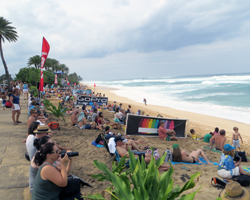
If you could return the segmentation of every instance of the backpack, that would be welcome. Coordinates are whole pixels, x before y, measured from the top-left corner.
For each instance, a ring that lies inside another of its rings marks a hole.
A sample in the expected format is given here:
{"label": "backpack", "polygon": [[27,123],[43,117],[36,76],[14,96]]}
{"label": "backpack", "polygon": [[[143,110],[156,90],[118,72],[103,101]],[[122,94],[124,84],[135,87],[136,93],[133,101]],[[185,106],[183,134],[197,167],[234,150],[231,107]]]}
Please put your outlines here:
{"label": "backpack", "polygon": [[5,104],[6,109],[7,108],[11,108],[12,106],[12,104],[8,99]]}
{"label": "backpack", "polygon": [[245,151],[235,151],[234,160],[234,161],[238,161],[237,162],[241,159],[242,162],[247,162],[247,158],[245,154]]}
{"label": "backpack", "polygon": [[231,178],[235,181],[236,181],[242,186],[246,187],[250,185],[250,176],[245,174],[243,176],[243,174],[238,176],[234,176]]}
{"label": "backpack", "polygon": [[172,151],[171,150],[167,150],[165,151],[166,155],[164,162],[168,162],[171,161],[172,163]]}

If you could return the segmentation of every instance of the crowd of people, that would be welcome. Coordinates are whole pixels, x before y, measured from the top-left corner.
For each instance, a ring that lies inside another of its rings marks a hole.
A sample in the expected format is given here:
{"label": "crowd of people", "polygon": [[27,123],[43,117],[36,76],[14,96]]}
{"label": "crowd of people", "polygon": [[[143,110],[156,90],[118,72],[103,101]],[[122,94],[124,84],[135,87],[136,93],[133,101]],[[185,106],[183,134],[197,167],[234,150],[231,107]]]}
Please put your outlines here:
{"label": "crowd of people", "polygon": [[[59,199],[61,188],[67,186],[68,182],[68,176],[72,175],[73,167],[73,159],[66,154],[61,158],[61,151],[65,151],[70,152],[71,147],[62,147],[58,145],[52,140],[53,134],[57,133],[48,126],[49,118],[44,107],[43,100],[37,96],[29,95],[29,87],[27,83],[15,82],[11,90],[0,88],[3,107],[3,110],[8,96],[12,106],[12,120],[15,125],[22,123],[19,119],[21,113],[20,96],[22,93],[27,101],[28,114],[27,125],[28,131],[26,141],[27,157],[30,161],[29,176],[29,186],[32,193],[32,199]],[[115,102],[107,105],[94,102],[91,108],[84,105],[80,107],[76,105],[76,102],[78,93],[73,94],[70,90],[62,91],[55,88],[51,88],[45,87],[45,91],[43,92],[44,98],[50,98],[53,96],[59,99],[61,107],[66,110],[65,113],[71,115],[71,124],[81,130],[90,129],[98,130],[102,132],[109,152],[112,156],[117,153],[120,157],[126,156],[129,159],[129,154],[128,149],[132,150],[136,158],[141,160],[143,156],[145,163],[150,163],[152,157],[151,154],[146,152],[147,146],[143,149],[139,148],[139,144],[148,145],[145,139],[139,140],[133,139],[126,135],[118,134],[113,130],[121,130],[126,124],[127,115],[135,113],[130,104],[125,110],[122,103],[118,104]],[[233,127],[232,141],[232,145],[226,143],[226,131],[216,127],[214,131],[207,134],[202,138],[197,136],[194,129],[190,129],[191,137],[196,140],[202,140],[210,145],[212,149],[214,145],[216,149],[222,151],[217,173],[220,177],[228,179],[235,175],[246,174],[241,165],[241,161],[234,162],[235,148],[241,150],[239,141],[244,142],[237,127]],[[195,150],[189,153],[180,147],[177,143],[172,146],[172,162],[199,163],[204,163],[200,160],[200,156],[205,160],[207,164],[214,164],[207,157],[202,149]],[[175,141],[184,140],[177,137],[175,131],[164,128],[164,120],[159,122],[158,132],[159,138],[165,141]],[[104,110],[114,112],[114,117],[112,121],[106,118],[104,114]],[[159,167],[159,169],[165,171],[171,168],[166,162]],[[90,96],[105,97],[105,94],[97,93],[98,94],[91,93]],[[144,115],[144,111],[138,109],[137,115]],[[78,193],[73,197],[79,197]]]}

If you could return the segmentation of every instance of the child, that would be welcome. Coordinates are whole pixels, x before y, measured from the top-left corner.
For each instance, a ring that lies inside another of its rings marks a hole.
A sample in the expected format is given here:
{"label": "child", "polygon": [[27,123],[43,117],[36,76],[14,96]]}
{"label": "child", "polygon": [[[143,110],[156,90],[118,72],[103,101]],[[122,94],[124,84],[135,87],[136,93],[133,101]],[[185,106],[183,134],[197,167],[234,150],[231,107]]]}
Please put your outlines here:
{"label": "child", "polygon": [[225,144],[223,149],[223,153],[221,156],[219,164],[217,171],[218,175],[223,178],[227,179],[231,179],[233,175],[234,176],[238,176],[241,174],[246,174],[246,173],[240,165],[240,162],[238,162],[234,163],[233,159],[235,152],[235,148],[233,147],[229,144]]}
{"label": "child", "polygon": [[243,141],[241,136],[239,132],[238,131],[238,127],[234,127],[233,130],[235,131],[232,135],[232,146],[236,148],[238,147],[240,152],[240,146],[239,137],[241,140],[243,145]]}
{"label": "child", "polygon": [[196,140],[200,140],[204,138],[199,138],[199,136],[195,135],[195,130],[194,129],[190,129],[191,137]]}
{"label": "child", "polygon": [[211,132],[207,134],[206,134],[203,139],[204,142],[210,143],[210,140],[214,134],[215,133]]}
{"label": "child", "polygon": [[5,110],[6,97],[6,93],[4,91],[2,94],[2,102],[3,110]]}

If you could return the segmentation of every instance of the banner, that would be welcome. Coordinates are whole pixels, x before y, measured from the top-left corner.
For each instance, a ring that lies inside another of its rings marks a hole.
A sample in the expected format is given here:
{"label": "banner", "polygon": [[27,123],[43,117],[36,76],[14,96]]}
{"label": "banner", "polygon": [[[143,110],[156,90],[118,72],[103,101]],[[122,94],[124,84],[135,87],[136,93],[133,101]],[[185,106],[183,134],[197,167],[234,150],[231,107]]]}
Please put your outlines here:
{"label": "banner", "polygon": [[83,90],[73,89],[72,92],[74,96],[78,91],[78,94],[87,95],[91,94],[92,92],[92,90]]}
{"label": "banner", "polygon": [[94,101],[95,102],[100,105],[104,104],[107,105],[108,103],[108,98],[106,97],[93,97],[84,95],[81,95],[77,96],[77,105],[93,105]]}
{"label": "banner", "polygon": [[39,90],[42,91],[43,91],[44,83],[43,73],[44,69],[44,65],[48,55],[50,48],[50,46],[45,38],[43,37],[42,51],[41,60],[41,72],[40,83]]}
{"label": "banner", "polygon": [[127,116],[127,120],[125,134],[128,135],[152,136],[158,136],[158,132],[159,124],[160,121],[164,121],[164,128],[170,130],[174,130],[176,133],[176,137],[186,137],[187,132],[186,125],[186,124],[188,120],[184,119],[178,119],[162,118],[146,116],[128,114]]}
{"label": "banner", "polygon": [[55,79],[54,84],[58,84],[57,75],[56,73],[55,75]]}

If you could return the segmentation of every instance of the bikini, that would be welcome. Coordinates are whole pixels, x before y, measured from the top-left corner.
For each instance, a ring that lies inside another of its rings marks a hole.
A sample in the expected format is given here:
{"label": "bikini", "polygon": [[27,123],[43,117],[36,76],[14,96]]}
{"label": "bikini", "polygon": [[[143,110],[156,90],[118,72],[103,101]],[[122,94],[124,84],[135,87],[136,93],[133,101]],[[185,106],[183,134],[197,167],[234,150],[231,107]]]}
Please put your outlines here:
{"label": "bikini", "polygon": [[196,163],[196,161],[194,157],[192,156],[191,156],[193,159],[193,163]]}

